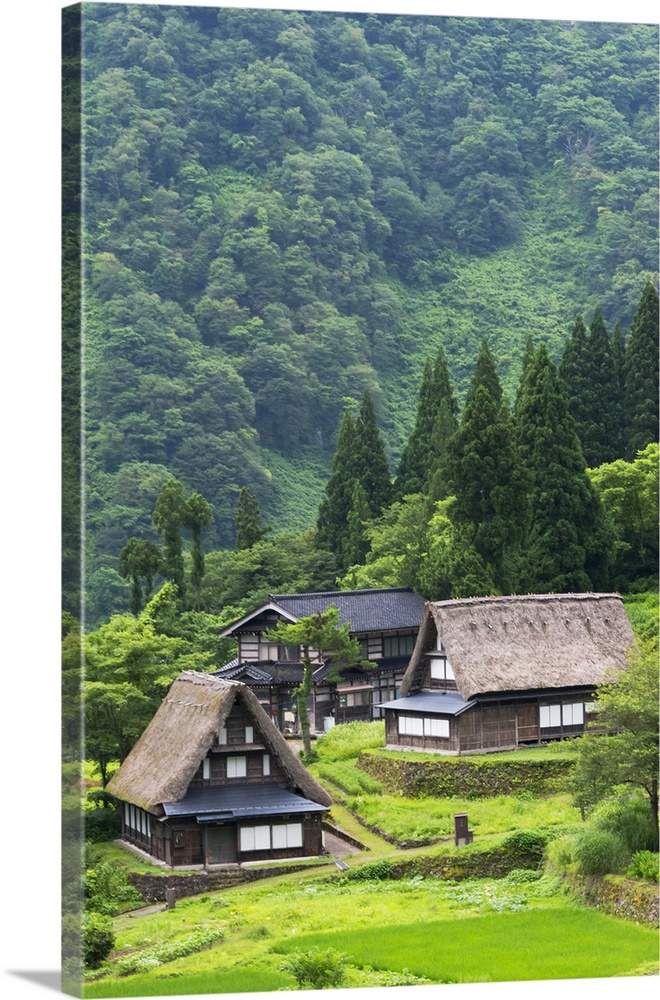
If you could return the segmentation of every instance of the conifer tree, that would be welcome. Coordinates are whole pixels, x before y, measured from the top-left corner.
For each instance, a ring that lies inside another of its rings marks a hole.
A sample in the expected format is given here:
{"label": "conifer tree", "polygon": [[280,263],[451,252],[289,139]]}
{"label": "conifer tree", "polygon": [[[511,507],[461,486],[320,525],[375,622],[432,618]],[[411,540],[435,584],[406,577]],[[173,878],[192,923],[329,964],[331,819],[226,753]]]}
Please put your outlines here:
{"label": "conifer tree", "polygon": [[456,402],[444,353],[440,346],[434,365],[426,358],[421,382],[415,425],[401,456],[397,470],[394,486],[395,499],[402,499],[405,495],[426,491],[432,478],[435,482],[434,493],[443,476],[437,474],[443,463],[448,440],[458,427],[458,406]]}
{"label": "conifer tree", "polygon": [[325,488],[325,496],[319,507],[316,542],[318,548],[325,549],[333,553],[341,569],[346,568],[342,558],[343,543],[347,533],[348,517],[351,508],[353,492],[359,469],[359,444],[357,439],[355,423],[350,410],[347,406],[342,419],[336,448],[333,458],[330,477]]}
{"label": "conifer tree", "polygon": [[613,411],[615,415],[614,426],[614,451],[616,459],[621,458],[625,455],[625,365],[626,343],[620,323],[617,319],[612,333],[611,346],[612,360],[614,372],[614,390]]}
{"label": "conifer tree", "polygon": [[617,456],[616,448],[618,409],[616,372],[609,335],[601,312],[597,306],[590,326],[587,341],[587,385],[585,389],[586,397],[583,402],[585,422],[578,430],[587,466],[592,467],[614,460]]}
{"label": "conifer tree", "polygon": [[192,537],[192,562],[190,579],[195,595],[195,603],[198,611],[201,607],[201,586],[205,570],[205,558],[201,538],[202,529],[211,522],[213,510],[211,506],[201,494],[193,493],[188,497],[183,512],[182,519],[184,526],[190,530]]}
{"label": "conifer tree", "polygon": [[520,452],[530,483],[530,520],[526,539],[521,589],[532,593],[583,591],[603,588],[607,581],[606,572],[607,552],[611,541],[597,494],[586,473],[584,457],[573,419],[570,415],[565,385],[542,343],[533,363],[528,367],[521,390],[517,421]]}
{"label": "conifer tree", "polygon": [[366,530],[372,519],[372,514],[363,485],[360,481],[356,479],[351,500],[351,508],[348,515],[347,526],[348,530],[343,545],[343,560],[347,566],[362,565],[370,548],[370,543]]}
{"label": "conifer tree", "polygon": [[249,488],[243,487],[239,494],[236,521],[236,548],[240,550],[252,548],[254,544],[261,540],[271,529],[262,524],[261,514],[257,499]]}
{"label": "conifer tree", "polygon": [[525,480],[518,460],[514,427],[506,406],[502,402],[502,391],[492,355],[484,339],[476,366],[459,429],[449,442],[447,460],[448,486],[456,499],[452,509],[452,518],[456,524],[465,528],[467,540],[492,571],[496,587],[503,592],[514,592],[517,584],[520,535],[526,512]]}
{"label": "conifer tree", "polygon": [[355,425],[357,448],[357,476],[362,486],[372,516],[378,516],[390,502],[392,493],[390,473],[383,440],[377,426],[374,406],[369,392],[365,390]]}
{"label": "conifer tree", "polygon": [[653,284],[649,281],[644,288],[639,305],[632,322],[626,352],[625,377],[625,415],[627,456],[631,461],[637,452],[644,449],[647,444],[658,441],[659,401],[659,370],[658,353],[659,315],[658,294]]}
{"label": "conifer tree", "polygon": [[161,572],[164,579],[172,581],[177,587],[179,595],[183,600],[185,593],[184,568],[181,529],[185,507],[185,501],[182,483],[172,478],[164,484],[158,496],[153,516],[153,522],[158,531],[163,537],[163,550]]}

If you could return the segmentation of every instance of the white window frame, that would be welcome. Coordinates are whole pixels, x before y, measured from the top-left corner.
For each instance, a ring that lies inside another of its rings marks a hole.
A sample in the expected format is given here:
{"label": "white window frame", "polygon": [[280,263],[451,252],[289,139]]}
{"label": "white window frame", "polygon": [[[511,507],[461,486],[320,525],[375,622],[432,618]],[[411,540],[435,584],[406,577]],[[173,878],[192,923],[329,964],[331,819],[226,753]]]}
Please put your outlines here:
{"label": "white window frame", "polygon": [[584,725],[584,706],[582,702],[562,705],[562,725],[569,726]]}
{"label": "white window frame", "polygon": [[259,826],[241,826],[240,831],[240,851],[271,850],[271,828],[267,825],[261,825]]}
{"label": "white window frame", "polygon": [[561,724],[561,709],[562,707],[560,703],[539,705],[539,727],[542,729],[555,728],[559,728]]}
{"label": "white window frame", "polygon": [[262,776],[270,776],[271,771],[270,766],[270,754],[263,754],[262,759]]}
{"label": "white window frame", "polygon": [[449,719],[430,717],[424,719],[424,735],[437,738],[449,738],[450,734]]}
{"label": "white window frame", "polygon": [[204,757],[202,764],[202,768],[203,774],[202,773],[203,780],[210,780],[210,760],[208,757]]}
{"label": "white window frame", "polygon": [[250,744],[254,742],[254,730],[253,726],[245,726],[245,743]]}
{"label": "white window frame", "polygon": [[227,745],[228,741],[227,727],[225,725],[218,733],[218,745]]}
{"label": "white window frame", "polygon": [[302,823],[289,823],[285,824],[274,824],[272,827],[272,849],[282,849],[299,847],[303,847],[303,838]]}
{"label": "white window frame", "polygon": [[227,778],[232,779],[246,777],[247,773],[247,757],[244,755],[240,755],[236,756],[227,756]]}

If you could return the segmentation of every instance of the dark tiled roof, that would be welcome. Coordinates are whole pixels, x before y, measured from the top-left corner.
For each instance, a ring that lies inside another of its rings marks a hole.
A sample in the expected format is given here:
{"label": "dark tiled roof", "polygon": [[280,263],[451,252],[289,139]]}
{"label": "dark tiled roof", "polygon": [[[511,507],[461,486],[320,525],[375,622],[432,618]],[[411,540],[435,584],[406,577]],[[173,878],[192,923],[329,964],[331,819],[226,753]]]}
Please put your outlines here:
{"label": "dark tiled roof", "polygon": [[190,789],[181,801],[163,803],[166,816],[170,817],[195,816],[200,822],[227,819],[318,812],[325,812],[328,808],[274,784],[252,784],[244,785],[219,786]]}
{"label": "dark tiled roof", "polygon": [[351,622],[351,633],[419,628],[425,607],[424,599],[407,588],[365,590],[271,595],[272,600],[284,610],[299,618],[322,612],[332,604],[339,609],[342,622]]}
{"label": "dark tiled roof", "polygon": [[226,680],[241,679],[246,683],[254,682],[256,684],[268,684],[272,683],[272,675],[268,667],[259,666],[251,663],[240,663],[236,660],[213,672],[213,675]]}
{"label": "dark tiled roof", "polygon": [[449,692],[445,693],[420,693],[383,703],[378,707],[386,709],[394,709],[405,712],[456,716],[477,703],[473,701],[466,701],[456,692]]}

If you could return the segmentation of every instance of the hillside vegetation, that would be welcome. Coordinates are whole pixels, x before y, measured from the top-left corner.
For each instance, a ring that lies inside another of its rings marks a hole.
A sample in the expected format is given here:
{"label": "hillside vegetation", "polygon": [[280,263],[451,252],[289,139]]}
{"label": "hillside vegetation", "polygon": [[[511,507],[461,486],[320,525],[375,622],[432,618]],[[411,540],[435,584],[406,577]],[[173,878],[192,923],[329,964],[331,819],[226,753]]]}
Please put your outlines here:
{"label": "hillside vegetation", "polygon": [[607,323],[628,329],[645,284],[657,268],[657,28],[648,26],[91,4],[84,9],[84,237],[88,579],[99,618],[127,601],[116,561],[129,536],[155,537],[150,519],[160,489],[172,476],[205,497],[214,509],[206,534],[207,549],[232,547],[237,498],[242,486],[254,491],[268,525],[296,532],[313,525],[344,405],[370,391],[391,463],[397,460],[411,430],[422,364],[442,344],[459,400],[466,394],[482,338],[487,335],[505,392],[511,400],[519,379],[525,341],[530,333],[557,361],[576,315],[600,308]]}

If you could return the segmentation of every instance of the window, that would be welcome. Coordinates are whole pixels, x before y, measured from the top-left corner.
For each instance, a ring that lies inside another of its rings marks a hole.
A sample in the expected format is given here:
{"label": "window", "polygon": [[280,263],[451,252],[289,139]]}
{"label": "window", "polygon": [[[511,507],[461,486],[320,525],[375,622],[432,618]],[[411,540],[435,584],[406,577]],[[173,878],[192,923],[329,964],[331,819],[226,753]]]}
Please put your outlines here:
{"label": "window", "polygon": [[558,703],[553,705],[540,705],[540,728],[559,728],[561,723],[561,707]]}
{"label": "window", "polygon": [[400,734],[415,736],[423,736],[423,719],[420,717],[406,717],[400,716],[398,720],[398,730]]}
{"label": "window", "polygon": [[300,653],[299,646],[295,645],[280,645],[278,648],[278,659],[287,662],[298,662],[300,659]]}
{"label": "window", "polygon": [[262,757],[262,772],[263,776],[270,776],[270,758],[269,754],[264,754]]}
{"label": "window", "polygon": [[368,652],[368,639],[364,638],[359,640],[360,652],[360,657],[363,659],[369,659]]}
{"label": "window", "polygon": [[415,642],[415,635],[402,635],[400,636],[388,636],[383,638],[383,656],[386,657],[409,655],[413,650]]}
{"label": "window", "polygon": [[208,757],[203,760],[202,764],[203,768],[203,779],[207,780],[210,779],[210,760]]}
{"label": "window", "polygon": [[218,734],[218,745],[226,745],[228,741],[227,730],[225,726]]}
{"label": "window", "polygon": [[227,758],[227,778],[238,778],[246,776],[246,756],[231,756]]}
{"label": "window", "polygon": [[565,726],[573,726],[582,725],[584,721],[584,712],[582,703],[575,703],[571,704],[562,704],[562,724]]}
{"label": "window", "polygon": [[431,678],[435,680],[455,680],[455,675],[451,666],[445,657],[436,658],[434,657],[431,661]]}
{"label": "window", "polygon": [[290,823],[286,824],[280,824],[272,826],[272,845],[273,849],[277,849],[299,847],[303,847],[302,827],[302,823]]}
{"label": "window", "polygon": [[423,720],[424,724],[424,735],[429,736],[443,738],[449,738],[449,721],[446,719],[430,718],[426,718]]}
{"label": "window", "polygon": [[449,738],[449,723],[448,719],[436,718],[409,717],[399,716],[398,723],[398,730],[400,735],[419,736],[427,736],[439,738]]}
{"label": "window", "polygon": [[363,705],[369,705],[370,701],[371,691],[366,691],[344,692],[339,694],[339,704],[341,708],[352,707],[357,707]]}
{"label": "window", "polygon": [[271,848],[270,826],[257,826],[255,827],[241,827],[240,834],[240,851],[267,850]]}
{"label": "window", "polygon": [[252,726],[245,726],[245,743],[248,744],[254,742],[254,731]]}

